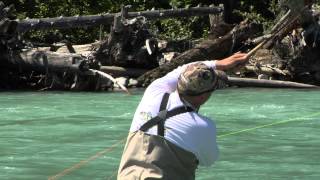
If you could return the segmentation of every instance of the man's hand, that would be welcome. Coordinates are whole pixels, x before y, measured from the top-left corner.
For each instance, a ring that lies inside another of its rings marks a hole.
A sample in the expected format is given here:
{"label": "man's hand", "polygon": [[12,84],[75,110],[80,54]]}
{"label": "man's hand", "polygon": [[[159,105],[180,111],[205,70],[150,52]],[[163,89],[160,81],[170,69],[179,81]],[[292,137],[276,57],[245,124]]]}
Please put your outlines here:
{"label": "man's hand", "polygon": [[216,69],[221,70],[226,70],[237,67],[238,68],[242,66],[246,63],[247,63],[249,58],[248,57],[247,53],[236,53],[224,59],[220,60],[216,62]]}

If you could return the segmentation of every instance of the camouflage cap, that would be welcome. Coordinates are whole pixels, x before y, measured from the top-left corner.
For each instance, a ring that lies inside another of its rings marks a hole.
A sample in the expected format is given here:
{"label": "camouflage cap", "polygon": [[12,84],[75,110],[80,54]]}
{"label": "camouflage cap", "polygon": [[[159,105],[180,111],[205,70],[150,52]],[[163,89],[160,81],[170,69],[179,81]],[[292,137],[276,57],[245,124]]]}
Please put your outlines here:
{"label": "camouflage cap", "polygon": [[225,74],[220,71],[214,70],[203,63],[196,63],[189,65],[180,76],[178,82],[178,84],[177,88],[179,93],[184,95],[195,96],[208,92],[213,91],[215,90],[218,84],[219,79],[223,80],[227,79]]}

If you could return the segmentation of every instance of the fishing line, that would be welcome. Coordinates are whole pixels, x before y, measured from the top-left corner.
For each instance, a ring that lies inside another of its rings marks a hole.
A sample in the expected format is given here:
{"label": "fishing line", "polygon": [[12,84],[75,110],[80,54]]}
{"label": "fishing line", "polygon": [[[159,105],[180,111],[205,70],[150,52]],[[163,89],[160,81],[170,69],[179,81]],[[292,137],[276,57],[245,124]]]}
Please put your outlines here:
{"label": "fishing line", "polygon": [[[121,139],[115,143],[110,147],[107,148],[84,160],[83,160],[76,164],[70,167],[55,175],[48,178],[48,180],[56,180],[78,169],[101,156],[108,153],[112,151],[119,145],[126,140],[127,137],[123,137],[125,138]],[[304,116],[295,118],[291,118],[287,120],[284,120],[267,124],[254,127],[245,129],[238,131],[228,133],[217,136],[217,138],[222,138],[228,136],[234,135],[251,131],[259,129],[276,125],[283,124],[291,122],[300,121],[305,121],[310,120],[305,118],[307,118],[316,117],[314,116],[320,115],[320,112],[317,113],[315,113],[308,116]],[[112,174],[108,179],[115,176],[115,174]]]}
{"label": "fishing line", "polygon": [[293,118],[286,120],[275,122],[268,124],[263,125],[250,128],[241,130],[239,131],[232,132],[217,136],[219,138],[223,138],[223,137],[237,134],[250,131],[263,128],[266,127],[272,126],[280,124],[282,124],[295,121],[303,121],[310,120],[305,118],[308,118],[313,117],[319,115],[320,115],[320,112],[317,113],[315,113],[309,116],[305,116],[296,118]]}
{"label": "fishing line", "polygon": [[65,169],[59,173],[55,175],[48,178],[48,180],[56,180],[78,169],[87,164],[91,161],[95,160],[96,159],[104,154],[105,154],[114,150],[118,145],[123,143],[126,139],[126,137],[120,140],[119,140],[110,147],[107,148],[86,159],[79,162],[70,167]]}

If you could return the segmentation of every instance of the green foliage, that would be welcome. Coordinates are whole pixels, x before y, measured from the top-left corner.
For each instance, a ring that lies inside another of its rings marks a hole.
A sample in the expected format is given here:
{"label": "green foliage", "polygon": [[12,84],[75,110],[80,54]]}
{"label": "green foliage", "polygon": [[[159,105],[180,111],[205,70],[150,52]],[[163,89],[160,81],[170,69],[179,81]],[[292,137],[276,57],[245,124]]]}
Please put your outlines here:
{"label": "green foliage", "polygon": [[207,22],[203,19],[205,18],[197,17],[193,17],[189,18],[182,18],[168,19],[160,21],[161,26],[162,30],[159,34],[160,37],[164,39],[169,39],[180,40],[187,39],[200,38],[204,36],[204,35],[208,35],[208,30],[209,28],[208,23],[201,23],[203,22]]}
{"label": "green foliage", "polygon": [[248,21],[255,22],[261,24],[263,24],[264,29],[268,29],[269,26],[271,26],[272,22],[267,19],[266,18],[262,16],[263,15],[259,13],[253,8],[255,7],[251,6],[250,7],[249,11],[245,11],[235,10],[235,14],[236,13],[244,18],[250,20]]}
{"label": "green foliage", "polygon": [[240,5],[237,10],[234,11],[244,18],[262,24],[265,30],[269,29],[273,26],[276,19],[281,17],[282,14],[281,9],[279,4],[279,0],[268,0],[264,1],[260,0],[253,1],[247,0],[242,0],[241,2],[240,0]]}
{"label": "green foliage", "polygon": [[[149,10],[153,8],[158,9],[181,8],[198,6],[198,4],[205,5],[217,4],[225,2],[232,2],[229,0],[149,0],[120,0],[116,1],[112,0],[4,0],[5,5],[14,4],[17,11],[17,15],[18,19],[31,18],[58,17],[63,16],[88,15],[106,13],[113,13],[120,12],[121,8],[121,5],[132,5],[131,11],[138,11]],[[209,26],[209,22],[208,17],[194,17],[190,18],[169,19],[153,22],[152,21],[153,26],[158,28],[160,37],[174,39],[187,39],[204,37],[208,34]],[[274,18],[274,15],[277,11],[277,0],[242,0],[240,1],[233,1],[237,10],[236,13],[243,17],[265,24],[267,27]],[[89,43],[99,38],[99,27],[94,28],[63,30],[33,31],[26,34],[26,37],[42,42],[49,41],[50,43],[50,37],[57,41],[64,39],[68,39],[74,43]],[[104,33],[109,31],[110,27],[104,27],[103,30]]]}
{"label": "green foliage", "polygon": [[190,25],[191,24],[187,22],[182,20],[183,19],[167,19],[162,21],[161,22],[161,26],[163,26],[164,27],[162,33],[159,35],[163,37],[161,38],[168,39],[185,39],[190,37],[191,36],[191,32],[186,30]]}
{"label": "green foliage", "polygon": [[[163,28],[163,30],[160,35],[164,38],[169,39],[179,40],[186,39],[192,39],[205,37],[208,35],[209,27],[209,18],[207,17],[192,17],[188,18],[179,18],[164,20],[160,21]],[[208,5],[212,4],[212,1],[205,1],[183,0],[185,1],[177,0],[170,0],[169,4],[170,4],[171,7],[176,8],[185,8],[197,6],[199,4]]]}

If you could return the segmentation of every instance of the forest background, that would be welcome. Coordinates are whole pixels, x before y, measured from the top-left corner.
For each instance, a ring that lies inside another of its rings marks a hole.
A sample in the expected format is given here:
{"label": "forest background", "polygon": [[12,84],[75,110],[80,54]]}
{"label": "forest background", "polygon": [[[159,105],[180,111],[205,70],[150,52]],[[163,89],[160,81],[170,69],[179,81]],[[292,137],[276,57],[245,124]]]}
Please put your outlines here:
{"label": "forest background", "polygon": [[[168,9],[215,5],[224,4],[229,12],[228,23],[238,23],[245,17],[263,24],[267,30],[280,12],[280,8],[278,0],[243,0],[239,1],[231,0],[150,0],[120,0],[116,1],[112,0],[4,0],[4,5],[14,4],[16,11],[17,19],[54,17],[84,15],[89,15],[121,12],[121,5],[131,5],[130,11],[142,11],[154,9]],[[179,40],[186,39],[192,39],[205,38],[208,34],[210,26],[209,19],[206,15],[206,17],[196,17],[180,18],[150,21],[150,27],[153,33],[163,39]],[[100,38],[105,36],[110,32],[110,27],[102,25],[98,27],[80,28],[57,30],[51,30],[41,31],[33,30],[24,35],[24,38],[34,42],[45,43],[54,43],[63,40],[67,40],[75,44],[82,44],[94,42]]]}

